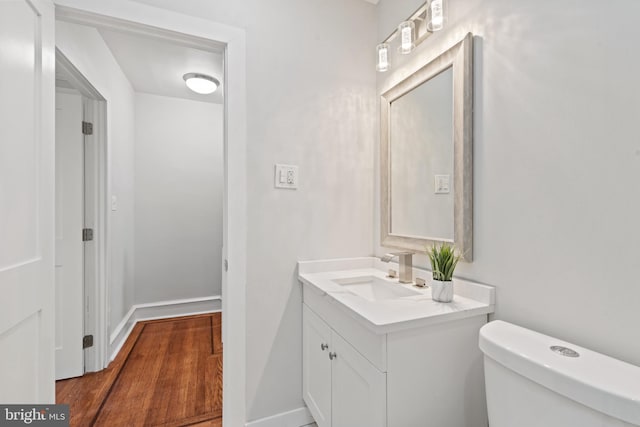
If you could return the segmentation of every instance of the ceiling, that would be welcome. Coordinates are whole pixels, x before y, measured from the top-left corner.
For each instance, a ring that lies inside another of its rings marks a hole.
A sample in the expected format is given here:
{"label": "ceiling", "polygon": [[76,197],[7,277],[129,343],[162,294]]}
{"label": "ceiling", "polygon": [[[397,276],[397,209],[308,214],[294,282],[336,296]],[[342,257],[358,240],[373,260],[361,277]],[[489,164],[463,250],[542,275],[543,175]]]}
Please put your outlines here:
{"label": "ceiling", "polygon": [[[223,71],[223,53],[210,51],[194,47],[182,42],[158,38],[142,34],[131,33],[100,27],[99,31],[113,55],[136,92],[140,92],[172,97],[182,98],[214,103],[222,103],[224,90]],[[188,89],[183,80],[182,76],[189,72],[195,72],[212,76],[218,79],[221,83],[221,87],[213,94],[203,95],[195,93]]]}

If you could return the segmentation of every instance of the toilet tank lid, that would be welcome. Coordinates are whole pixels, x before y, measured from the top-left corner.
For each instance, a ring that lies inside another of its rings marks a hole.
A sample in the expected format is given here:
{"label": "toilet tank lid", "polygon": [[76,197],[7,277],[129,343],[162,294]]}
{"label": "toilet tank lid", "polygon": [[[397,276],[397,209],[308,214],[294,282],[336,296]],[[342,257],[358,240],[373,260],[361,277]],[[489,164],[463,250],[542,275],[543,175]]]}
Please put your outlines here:
{"label": "toilet tank lid", "polygon": [[[640,367],[635,366],[596,352],[502,321],[497,320],[484,325],[480,331],[479,345],[484,354],[507,368],[545,387],[593,409],[632,424],[640,426]],[[571,352],[562,350],[552,351],[551,347],[568,348],[578,353],[580,357],[570,357]]]}

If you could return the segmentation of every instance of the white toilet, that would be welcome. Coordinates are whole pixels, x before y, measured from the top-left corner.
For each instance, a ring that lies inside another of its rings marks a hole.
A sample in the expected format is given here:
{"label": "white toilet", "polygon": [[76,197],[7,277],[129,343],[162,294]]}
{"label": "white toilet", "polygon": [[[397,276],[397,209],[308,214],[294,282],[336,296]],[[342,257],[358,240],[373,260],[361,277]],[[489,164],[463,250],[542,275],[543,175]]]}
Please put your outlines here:
{"label": "white toilet", "polygon": [[492,321],[481,328],[479,343],[484,355],[486,391],[490,427],[613,427],[640,426],[640,368],[635,366],[527,329],[501,321]]}

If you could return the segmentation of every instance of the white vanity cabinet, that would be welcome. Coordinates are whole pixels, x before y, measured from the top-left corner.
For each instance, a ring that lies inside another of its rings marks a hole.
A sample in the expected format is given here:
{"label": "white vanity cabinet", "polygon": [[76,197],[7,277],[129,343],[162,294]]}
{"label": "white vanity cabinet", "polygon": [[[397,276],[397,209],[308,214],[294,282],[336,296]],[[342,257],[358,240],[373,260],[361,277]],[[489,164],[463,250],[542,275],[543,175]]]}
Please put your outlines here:
{"label": "white vanity cabinet", "polygon": [[329,357],[329,350],[331,346],[331,328],[311,311],[307,306],[303,304],[303,397],[318,426],[323,427],[331,425],[332,371],[332,361]]}
{"label": "white vanity cabinet", "polygon": [[[386,278],[377,259],[370,258],[299,262],[299,277],[302,286],[303,330],[303,398],[319,427],[487,427],[487,419],[483,372],[483,358],[478,346],[479,329],[488,321],[487,316],[494,309],[494,291],[492,287],[456,278],[454,302],[448,303],[433,302],[429,288],[420,289]],[[425,275],[424,271],[414,270],[414,276]],[[370,292],[354,289],[358,286],[366,287]]]}
{"label": "white vanity cabinet", "polygon": [[303,305],[303,391],[304,399],[319,427],[353,427],[357,426],[378,427],[386,427],[386,373],[380,371],[364,357],[306,305]]}

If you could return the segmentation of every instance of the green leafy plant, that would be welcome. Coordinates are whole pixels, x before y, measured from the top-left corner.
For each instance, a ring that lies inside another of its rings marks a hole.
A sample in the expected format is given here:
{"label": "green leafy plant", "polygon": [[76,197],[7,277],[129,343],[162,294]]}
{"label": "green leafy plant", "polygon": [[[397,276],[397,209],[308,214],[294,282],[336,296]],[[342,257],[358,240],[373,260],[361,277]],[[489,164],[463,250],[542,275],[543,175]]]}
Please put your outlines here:
{"label": "green leafy plant", "polygon": [[432,268],[432,276],[434,280],[441,281],[451,281],[453,276],[454,271],[461,256],[455,254],[454,247],[444,242],[440,247],[434,246],[427,250]]}

